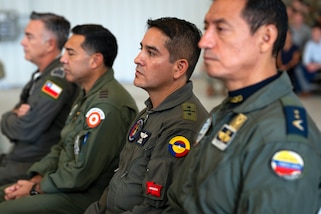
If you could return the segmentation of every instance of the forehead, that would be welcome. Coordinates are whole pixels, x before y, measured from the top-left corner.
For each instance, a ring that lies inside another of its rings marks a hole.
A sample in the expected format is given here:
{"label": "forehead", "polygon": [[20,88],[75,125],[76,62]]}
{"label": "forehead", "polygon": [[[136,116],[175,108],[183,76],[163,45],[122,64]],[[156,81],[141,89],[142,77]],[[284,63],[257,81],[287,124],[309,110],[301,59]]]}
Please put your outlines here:
{"label": "forehead", "polygon": [[73,34],[68,40],[65,45],[66,48],[75,49],[82,49],[81,44],[84,42],[85,38],[83,35],[79,35]]}
{"label": "forehead", "polygon": [[40,33],[44,31],[45,31],[45,26],[43,22],[39,20],[30,20],[28,24],[25,29],[26,32],[32,34]]}
{"label": "forehead", "polygon": [[212,4],[205,17],[205,21],[209,23],[210,23],[217,20],[234,21],[238,19],[243,19],[241,15],[241,13],[243,9],[245,4],[245,0],[214,0]]}
{"label": "forehead", "polygon": [[160,30],[157,28],[153,27],[149,29],[148,29],[145,34],[143,39],[142,42],[143,45],[156,46],[159,48],[164,47],[165,47],[165,42],[167,41],[168,37]]}

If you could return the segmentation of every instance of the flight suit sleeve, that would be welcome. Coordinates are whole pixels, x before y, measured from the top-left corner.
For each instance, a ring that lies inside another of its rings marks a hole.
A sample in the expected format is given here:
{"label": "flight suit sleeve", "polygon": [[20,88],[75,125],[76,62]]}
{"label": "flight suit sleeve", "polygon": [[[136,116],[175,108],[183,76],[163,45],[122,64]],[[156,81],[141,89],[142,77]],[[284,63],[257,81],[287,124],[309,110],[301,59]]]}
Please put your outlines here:
{"label": "flight suit sleeve", "polygon": [[12,141],[22,141],[31,143],[37,139],[41,133],[43,133],[52,123],[55,119],[57,115],[65,105],[66,102],[70,102],[71,97],[73,96],[74,90],[69,83],[65,80],[57,78],[51,78],[51,81],[57,86],[58,90],[54,96],[50,96],[45,92],[43,90],[44,85],[41,85],[35,89],[36,91],[32,93],[28,99],[28,103],[30,106],[30,110],[25,116],[19,117],[12,110],[2,115],[1,123],[1,127],[2,133],[6,136]]}
{"label": "flight suit sleeve", "polygon": [[194,142],[195,131],[191,129],[191,127],[184,124],[177,124],[177,126],[162,133],[156,143],[156,146],[153,150],[147,168],[147,173],[146,173],[142,188],[144,198],[144,202],[140,206],[135,206],[133,210],[124,213],[161,213],[168,206],[167,191],[169,187],[176,178],[179,170],[186,156],[190,150],[193,140]]}
{"label": "flight suit sleeve", "polygon": [[54,193],[64,191],[68,192],[73,191],[81,191],[85,190],[100,176],[104,169],[110,167],[117,158],[123,145],[124,137],[128,127],[128,122],[123,120],[120,110],[108,104],[104,103],[95,106],[103,111],[105,115],[105,119],[101,120],[97,126],[93,127],[88,127],[88,123],[84,125],[84,129],[79,131],[79,133],[73,138],[65,139],[64,145],[59,158],[59,165],[56,171],[46,174],[40,184],[42,190],[47,193]]}
{"label": "flight suit sleeve", "polygon": [[271,213],[291,213],[295,214],[304,213],[317,213],[317,210],[320,206],[319,202],[320,192],[320,154],[317,150],[305,142],[285,142],[273,143],[266,145],[262,148],[250,151],[243,163],[243,173],[244,177],[242,177],[243,183],[242,191],[239,197],[237,211],[238,214]]}
{"label": "flight suit sleeve", "polygon": [[40,161],[35,163],[31,166],[27,172],[27,175],[31,178],[36,175],[38,175],[45,176],[47,173],[55,171],[57,168],[60,153],[63,148],[63,143],[61,140],[59,143],[51,147],[51,149],[49,153]]}

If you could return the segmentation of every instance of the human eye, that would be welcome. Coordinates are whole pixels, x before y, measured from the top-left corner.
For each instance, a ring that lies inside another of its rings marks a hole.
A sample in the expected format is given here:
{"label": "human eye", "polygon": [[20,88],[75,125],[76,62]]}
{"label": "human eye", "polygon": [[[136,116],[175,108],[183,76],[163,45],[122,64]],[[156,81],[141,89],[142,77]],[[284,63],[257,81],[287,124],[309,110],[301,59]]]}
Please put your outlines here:
{"label": "human eye", "polygon": [[68,56],[72,56],[75,55],[74,51],[72,51],[68,50],[67,53]]}
{"label": "human eye", "polygon": [[222,32],[227,30],[227,28],[221,25],[218,25],[216,28],[218,32]]}
{"label": "human eye", "polygon": [[149,56],[154,56],[157,55],[153,52],[155,51],[149,50],[147,52]]}

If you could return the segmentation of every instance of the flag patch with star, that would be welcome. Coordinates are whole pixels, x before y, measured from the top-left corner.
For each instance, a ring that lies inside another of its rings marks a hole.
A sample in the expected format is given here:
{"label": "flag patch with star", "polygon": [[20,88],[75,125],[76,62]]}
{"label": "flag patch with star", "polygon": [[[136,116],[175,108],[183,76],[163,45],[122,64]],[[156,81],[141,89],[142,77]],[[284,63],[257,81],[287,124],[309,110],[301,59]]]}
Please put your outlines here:
{"label": "flag patch with star", "polygon": [[63,90],[63,89],[56,84],[49,80],[47,80],[43,86],[42,88],[42,92],[43,92],[48,95],[55,99],[58,99],[60,95]]}

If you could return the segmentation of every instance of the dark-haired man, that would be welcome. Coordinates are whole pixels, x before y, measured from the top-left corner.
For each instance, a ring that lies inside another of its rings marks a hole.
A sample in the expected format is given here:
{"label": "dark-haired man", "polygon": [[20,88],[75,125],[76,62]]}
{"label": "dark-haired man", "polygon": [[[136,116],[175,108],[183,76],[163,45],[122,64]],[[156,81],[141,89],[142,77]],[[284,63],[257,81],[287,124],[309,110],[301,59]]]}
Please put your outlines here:
{"label": "dark-haired man", "polygon": [[94,203],[87,209],[86,213],[161,213],[168,205],[166,193],[168,188],[177,175],[178,170],[191,149],[195,135],[201,123],[208,115],[205,109],[193,93],[190,79],[200,54],[200,50],[197,45],[199,41],[201,34],[195,25],[184,20],[170,17],[147,21],[148,28],[141,42],[141,50],[135,59],[136,67],[136,73],[134,81],[135,86],[140,87],[148,92],[150,98],[145,102],[146,108],[140,112],[129,130],[127,137],[127,142],[121,154],[119,167],[105,191],[99,202]]}
{"label": "dark-haired man", "polygon": [[170,207],[163,213],[244,213],[248,214],[267,213],[289,213],[293,214],[312,213],[317,213],[320,206],[321,184],[321,136],[320,132],[293,91],[290,80],[286,72],[278,72],[276,66],[276,55],[283,46],[288,26],[285,6],[281,0],[214,0],[205,18],[205,32],[199,44],[200,48],[204,49],[204,61],[207,68],[207,72],[211,77],[221,79],[228,90],[228,96],[221,104],[212,110],[211,115],[201,129],[195,146],[183,164],[168,193]]}
{"label": "dark-haired man", "polygon": [[64,46],[66,50],[61,59],[67,80],[78,83],[82,89],[80,95],[73,106],[65,125],[61,132],[61,139],[57,145],[53,146],[50,153],[39,162],[32,165],[28,172],[30,180],[19,180],[14,184],[1,191],[0,199],[5,201],[0,204],[0,213],[66,213],[70,214],[83,213],[90,203],[97,200],[102,193],[118,165],[119,155],[125,141],[125,136],[130,124],[137,114],[137,108],[135,102],[128,92],[115,79],[112,67],[117,54],[117,41],[113,34],[105,28],[99,25],[80,25],[72,29],[73,34]]}

